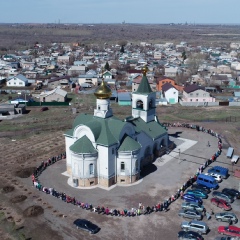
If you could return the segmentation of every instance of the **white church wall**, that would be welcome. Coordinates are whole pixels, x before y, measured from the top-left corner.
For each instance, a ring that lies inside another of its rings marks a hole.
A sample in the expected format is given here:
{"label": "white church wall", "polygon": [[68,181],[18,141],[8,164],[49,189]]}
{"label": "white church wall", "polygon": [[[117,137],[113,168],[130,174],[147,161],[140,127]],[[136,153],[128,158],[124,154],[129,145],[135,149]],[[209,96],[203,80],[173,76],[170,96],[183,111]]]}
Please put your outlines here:
{"label": "white church wall", "polygon": [[70,149],[69,149],[72,144],[74,143],[74,139],[69,137],[65,136],[66,153],[66,163],[67,165],[71,165],[71,153]]}
{"label": "white church wall", "polygon": [[110,177],[115,176],[115,172],[116,156],[116,145],[109,147],[108,152],[109,159],[108,162],[109,162],[108,169],[108,176]]}
{"label": "white church wall", "polygon": [[108,163],[109,159],[108,154],[108,147],[103,146],[99,145],[97,146],[98,152],[98,174],[101,179],[101,177],[108,178],[108,166],[109,168]]}

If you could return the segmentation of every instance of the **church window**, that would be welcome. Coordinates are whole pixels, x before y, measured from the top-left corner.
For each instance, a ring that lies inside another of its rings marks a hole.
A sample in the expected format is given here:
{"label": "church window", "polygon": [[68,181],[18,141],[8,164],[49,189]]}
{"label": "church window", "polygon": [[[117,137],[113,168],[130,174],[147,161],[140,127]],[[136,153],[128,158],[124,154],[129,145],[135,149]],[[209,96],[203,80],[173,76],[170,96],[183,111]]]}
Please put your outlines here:
{"label": "church window", "polygon": [[149,102],[149,108],[152,108],[153,107],[153,103],[151,99]]}
{"label": "church window", "polygon": [[112,154],[114,154],[115,150],[114,152],[114,148],[112,148]]}
{"label": "church window", "polygon": [[100,106],[98,106],[98,110],[100,110]]}
{"label": "church window", "polygon": [[89,172],[90,174],[94,174],[94,165],[91,163],[89,166]]}
{"label": "church window", "polygon": [[135,107],[142,109],[143,109],[143,103],[140,99],[139,102],[138,100],[136,104],[137,106]]}
{"label": "church window", "polygon": [[135,165],[136,173],[138,170],[138,160],[136,160]]}
{"label": "church window", "polygon": [[123,162],[121,162],[121,172],[124,172],[125,170],[125,163]]}

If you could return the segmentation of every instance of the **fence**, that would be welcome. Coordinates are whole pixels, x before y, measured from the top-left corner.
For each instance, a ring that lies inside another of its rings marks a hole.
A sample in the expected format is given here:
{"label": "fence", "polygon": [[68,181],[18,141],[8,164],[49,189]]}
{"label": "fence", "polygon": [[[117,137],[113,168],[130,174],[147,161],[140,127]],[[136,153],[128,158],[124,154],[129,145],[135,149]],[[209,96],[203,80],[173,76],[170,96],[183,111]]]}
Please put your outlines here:
{"label": "fence", "polygon": [[[68,106],[70,105],[69,102],[27,102],[26,105],[31,107],[38,106],[38,107],[41,106]],[[20,102],[21,104],[25,104],[25,102]]]}

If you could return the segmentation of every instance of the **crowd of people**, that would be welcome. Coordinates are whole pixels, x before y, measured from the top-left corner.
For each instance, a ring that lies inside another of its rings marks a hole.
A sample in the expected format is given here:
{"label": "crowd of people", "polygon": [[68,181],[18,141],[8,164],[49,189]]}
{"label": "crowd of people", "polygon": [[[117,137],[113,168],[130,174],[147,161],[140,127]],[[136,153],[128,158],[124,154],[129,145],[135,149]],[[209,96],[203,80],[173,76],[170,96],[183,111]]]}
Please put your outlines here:
{"label": "crowd of people", "polygon": [[145,206],[140,202],[135,208],[127,209],[118,209],[105,207],[100,205],[94,207],[91,203],[82,202],[69,195],[64,192],[60,192],[55,189],[48,187],[43,186],[40,182],[39,177],[43,171],[56,162],[67,157],[65,152],[51,158],[41,163],[32,174],[32,182],[35,187],[40,191],[44,192],[62,200],[67,203],[70,203],[79,207],[80,208],[101,214],[104,214],[114,216],[130,216],[128,217],[144,215],[154,212],[169,211],[169,205],[175,201],[179,198],[183,196],[185,190],[193,184],[196,180],[198,175],[202,173],[205,168],[217,159],[217,157],[221,154],[222,150],[222,141],[219,134],[210,129],[205,129],[204,127],[196,125],[175,123],[171,124],[163,124],[168,127],[184,127],[193,129],[207,133],[218,138],[218,148],[209,159],[206,160],[204,164],[200,165],[195,174],[188,179],[180,188],[163,202],[159,202],[153,206],[145,205]]}

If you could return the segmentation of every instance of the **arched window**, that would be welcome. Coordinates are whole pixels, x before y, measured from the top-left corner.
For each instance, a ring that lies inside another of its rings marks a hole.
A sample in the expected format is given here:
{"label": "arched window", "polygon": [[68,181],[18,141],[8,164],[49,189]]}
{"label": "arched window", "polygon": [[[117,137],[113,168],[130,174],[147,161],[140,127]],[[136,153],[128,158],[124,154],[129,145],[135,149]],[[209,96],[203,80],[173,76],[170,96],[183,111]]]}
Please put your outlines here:
{"label": "arched window", "polygon": [[123,162],[121,162],[121,172],[124,172],[125,170],[125,163]]}
{"label": "arched window", "polygon": [[143,109],[143,102],[140,100],[139,99],[136,103],[136,108]]}
{"label": "arched window", "polygon": [[135,167],[137,173],[138,171],[138,160],[135,161]]}
{"label": "arched window", "polygon": [[91,163],[89,166],[89,174],[94,174],[94,165]]}
{"label": "arched window", "polygon": [[151,150],[150,146],[148,146],[145,151],[144,157],[145,156],[146,157],[150,155],[151,155]]}
{"label": "arched window", "polygon": [[152,98],[149,102],[149,109],[153,108],[153,103]]}

